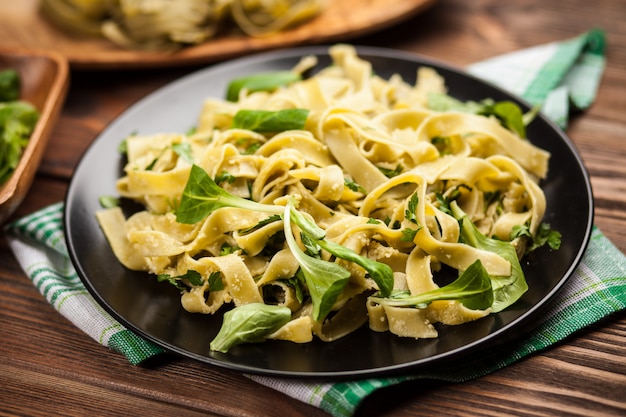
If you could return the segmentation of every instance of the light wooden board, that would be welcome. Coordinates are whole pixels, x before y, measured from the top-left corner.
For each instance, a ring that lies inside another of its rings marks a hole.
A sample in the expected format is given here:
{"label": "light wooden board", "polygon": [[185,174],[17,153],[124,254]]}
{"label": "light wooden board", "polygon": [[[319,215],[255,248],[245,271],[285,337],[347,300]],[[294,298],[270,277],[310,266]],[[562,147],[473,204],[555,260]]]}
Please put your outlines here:
{"label": "light wooden board", "polygon": [[78,38],[62,31],[47,21],[38,11],[39,0],[22,0],[3,3],[0,13],[0,42],[3,46],[42,49],[59,52],[68,59],[72,68],[107,69],[158,67],[208,63],[250,53],[266,50],[305,44],[314,44],[344,41],[380,30],[405,20],[435,4],[437,0],[329,0],[326,10],[314,19],[297,27],[269,37],[253,38],[242,35],[222,35],[200,45],[189,47],[175,53],[163,53],[126,50],[116,46],[104,39],[94,38]]}

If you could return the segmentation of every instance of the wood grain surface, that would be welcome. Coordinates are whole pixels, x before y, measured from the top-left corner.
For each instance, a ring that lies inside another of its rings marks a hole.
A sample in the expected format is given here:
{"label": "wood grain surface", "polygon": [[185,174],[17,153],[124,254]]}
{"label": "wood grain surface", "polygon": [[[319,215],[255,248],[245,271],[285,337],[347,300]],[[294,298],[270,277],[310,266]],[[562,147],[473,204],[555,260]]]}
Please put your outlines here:
{"label": "wood grain surface", "polygon": [[[327,416],[326,413],[248,380],[244,376],[183,358],[163,357],[144,366],[132,366],[119,354],[103,348],[54,311],[26,277],[11,253],[4,238],[0,240],[0,415],[86,415],[113,416],[149,414],[155,416]],[[426,55],[461,66],[505,52],[572,37],[595,26],[608,31],[607,65],[596,102],[589,110],[574,116],[567,131],[578,148],[589,171],[595,195],[595,224],[624,252],[626,248],[626,24],[626,2],[619,1],[493,0],[442,0],[428,10],[388,29],[352,40],[356,44],[389,47]],[[591,326],[544,351],[484,377],[458,384],[422,380],[375,392],[359,409],[355,416],[583,416],[626,416],[626,313],[621,312]],[[67,100],[51,138],[32,189],[13,217],[23,216],[63,198],[74,167],[85,149],[105,126],[135,101],[198,66],[138,71],[74,71]]]}

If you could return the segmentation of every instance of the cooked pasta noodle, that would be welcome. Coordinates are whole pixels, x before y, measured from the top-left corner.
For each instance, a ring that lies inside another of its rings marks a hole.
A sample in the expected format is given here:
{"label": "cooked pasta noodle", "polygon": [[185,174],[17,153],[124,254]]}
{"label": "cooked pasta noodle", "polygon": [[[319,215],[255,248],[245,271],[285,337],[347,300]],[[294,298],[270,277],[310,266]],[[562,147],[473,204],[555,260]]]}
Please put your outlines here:
{"label": "cooked pasta noodle", "polygon": [[[460,222],[444,206],[443,201],[454,201],[483,235],[510,243],[521,257],[524,239],[510,237],[516,226],[527,225],[532,235],[537,231],[545,210],[545,197],[538,183],[547,174],[549,154],[501,125],[497,118],[455,111],[437,112],[428,108],[429,93],[445,93],[445,81],[431,68],[420,68],[413,86],[396,74],[387,80],[375,75],[370,63],[360,58],[353,47],[340,44],[329,49],[333,64],[310,77],[270,91],[240,91],[237,102],[208,97],[199,115],[197,130],[191,134],[171,133],[128,137],[126,174],[117,184],[119,195],[141,202],[146,208],[126,219],[118,207],[97,212],[98,220],[120,262],[129,268],[163,276],[182,277],[191,270],[201,274],[201,283],[183,279],[182,304],[187,311],[208,314],[253,302],[287,306],[292,312],[292,320],[266,337],[305,343],[316,337],[327,342],[338,339],[367,323],[373,331],[388,331],[404,337],[431,338],[439,335],[435,323],[457,325],[480,318],[499,308],[470,309],[458,300],[440,299],[412,309],[381,303],[370,297],[380,288],[365,268],[322,251],[322,258],[340,265],[349,272],[349,280],[333,304],[331,315],[316,321],[306,285],[297,278],[301,264],[282,238],[285,218],[266,222],[268,213],[233,207],[217,208],[196,224],[179,223],[175,214],[193,165],[203,168],[212,179],[227,174],[228,180],[218,182],[230,194],[268,205],[285,207],[289,196],[297,196],[298,208],[324,230],[326,239],[392,268],[394,289],[414,295],[437,289],[436,274],[444,268],[465,271],[478,259],[491,277],[509,277],[513,274],[511,261],[500,254],[463,243]],[[309,111],[304,127],[275,133],[261,133],[231,126],[239,110],[305,109]],[[184,158],[174,150],[178,144],[188,146],[191,158]],[[210,276],[218,272],[222,284],[213,289]],[[305,58],[297,71],[307,70],[311,57]],[[405,232],[411,228],[414,234],[407,240]]]}

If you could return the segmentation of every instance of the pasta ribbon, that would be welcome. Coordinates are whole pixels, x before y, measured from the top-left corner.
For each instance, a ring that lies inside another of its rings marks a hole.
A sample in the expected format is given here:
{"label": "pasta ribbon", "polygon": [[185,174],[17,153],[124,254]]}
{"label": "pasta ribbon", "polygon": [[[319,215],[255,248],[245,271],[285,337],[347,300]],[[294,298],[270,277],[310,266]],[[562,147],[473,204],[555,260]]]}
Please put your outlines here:
{"label": "pasta ribbon", "polygon": [[[490,278],[501,278],[497,290],[502,292],[505,285],[515,285],[516,259],[472,242],[457,213],[461,211],[483,236],[514,247],[521,258],[525,242],[511,236],[522,225],[535,234],[543,218],[547,203],[539,182],[547,173],[550,154],[502,126],[496,118],[462,112],[436,111],[428,108],[428,94],[445,92],[445,81],[431,68],[419,68],[414,85],[396,75],[384,80],[373,72],[371,64],[360,58],[352,46],[338,45],[329,49],[333,64],[303,80],[264,91],[239,91],[238,102],[209,98],[200,111],[196,134],[172,133],[129,137],[125,176],[118,181],[119,195],[142,203],[146,209],[126,218],[119,208],[98,212],[97,218],[117,258],[125,267],[167,277],[182,289],[182,306],[189,311],[205,314],[252,303],[276,304],[291,310],[292,320],[264,337],[306,344],[315,337],[329,342],[345,336],[366,324],[372,331],[388,331],[401,337],[432,338],[439,334],[438,324],[458,325],[486,316],[492,308],[470,308],[459,298],[445,298],[405,307],[371,301],[381,292],[375,273],[360,258],[388,266],[393,273],[393,296],[399,292],[411,297],[440,290],[439,275],[447,271],[459,275],[478,263]],[[324,319],[314,320],[309,274],[303,279],[302,257],[314,258],[322,275],[329,264],[344,274],[340,293],[333,294]],[[277,129],[273,132],[230,127],[240,110],[271,112],[288,109],[308,109],[308,117],[300,128]],[[180,224],[177,210],[184,198],[195,198],[198,212],[210,207],[201,221]],[[209,186],[196,184],[190,177],[195,165],[200,166],[225,194],[210,197]],[[292,205],[316,226],[314,239],[304,223],[293,225],[283,209]],[[230,197],[276,209],[265,211],[228,203]],[[316,59],[307,56],[293,71],[308,69]]]}

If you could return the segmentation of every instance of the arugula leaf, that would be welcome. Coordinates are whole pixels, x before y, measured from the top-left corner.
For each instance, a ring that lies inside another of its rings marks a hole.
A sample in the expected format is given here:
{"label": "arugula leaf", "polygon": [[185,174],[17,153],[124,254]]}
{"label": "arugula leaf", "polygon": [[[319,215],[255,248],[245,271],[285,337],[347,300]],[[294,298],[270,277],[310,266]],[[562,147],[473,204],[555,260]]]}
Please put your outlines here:
{"label": "arugula leaf", "polygon": [[296,210],[291,203],[289,206],[291,214],[295,223],[298,225],[305,235],[314,240],[317,245],[336,257],[342,259],[355,263],[365,269],[373,280],[377,283],[379,290],[384,296],[391,292],[393,285],[393,272],[389,265],[371,259],[360,255],[348,248],[331,241],[325,239],[325,231]]}
{"label": "arugula leaf", "polygon": [[312,238],[306,233],[301,233],[301,241],[305,249],[305,253],[311,256],[316,258],[321,259],[321,250],[322,250],[321,246],[317,243],[318,241]]}
{"label": "arugula leaf", "polygon": [[234,116],[231,128],[237,128],[250,130],[261,133],[276,132],[303,129],[310,110],[305,109],[286,109],[277,111],[255,110],[239,110]]}
{"label": "arugula leaf", "polygon": [[119,205],[119,198],[111,196],[102,196],[100,197],[99,198],[99,203],[102,208],[109,208],[118,207]]}
{"label": "arugula leaf", "polygon": [[365,269],[373,280],[377,283],[379,290],[382,294],[387,294],[391,292],[393,285],[393,272],[390,266],[386,264],[360,255],[348,248],[328,240],[324,239],[317,242],[321,248],[325,250],[338,258],[353,262]]}
{"label": "arugula leaf", "polygon": [[445,286],[416,295],[412,295],[407,291],[403,291],[397,292],[386,298],[375,295],[368,298],[379,304],[401,307],[412,307],[423,308],[434,301],[441,300],[456,300],[462,303],[466,308],[477,310],[484,310],[492,306],[493,300],[493,294],[490,277],[479,259],[463,271],[456,280]]}
{"label": "arugula leaf", "polygon": [[496,102],[490,99],[486,99],[479,102],[471,101],[463,102],[443,93],[431,93],[428,97],[427,107],[436,111],[457,111],[482,115],[487,116],[494,116],[500,121],[503,126],[516,133],[522,138],[526,138],[526,125],[531,122],[538,110],[534,109],[525,115],[517,104],[511,101],[506,101]]}
{"label": "arugula leaf", "polygon": [[283,208],[281,207],[258,203],[254,201],[248,200],[232,195],[217,185],[210,177],[203,168],[194,164],[191,169],[189,177],[182,194],[180,205],[176,211],[176,218],[179,223],[188,224],[196,223],[204,219],[214,210],[225,207],[235,207],[274,214],[278,214],[282,212]]}
{"label": "arugula leaf", "polygon": [[274,71],[276,72],[259,73],[235,79],[230,82],[227,88],[226,96],[226,100],[234,102],[238,101],[240,91],[244,89],[249,92],[266,91],[272,91],[278,88],[292,83],[301,80],[301,75],[291,71]]}
{"label": "arugula leaf", "polygon": [[323,260],[308,255],[300,248],[292,234],[291,227],[291,215],[298,212],[293,207],[293,203],[289,202],[286,207],[283,215],[284,221],[284,229],[287,245],[298,262],[312,301],[313,307],[312,315],[314,320],[321,321],[327,316],[337,299],[349,281],[350,272],[336,263]]}
{"label": "arugula leaf", "polygon": [[478,114],[489,116],[493,115],[498,118],[503,126],[516,133],[522,138],[526,138],[526,131],[522,114],[521,109],[518,105],[510,101],[503,101],[491,104],[487,104]]}
{"label": "arugula leaf", "polygon": [[[154,167],[160,158],[164,155],[167,150],[171,148],[173,152],[177,154],[181,158],[187,162],[193,165],[193,160],[191,146],[189,143],[176,143],[171,145],[171,147],[164,147],[161,151],[145,168],[146,171],[151,171]],[[124,140],[124,146],[127,146],[126,142]]]}
{"label": "arugula leaf", "polygon": [[492,308],[492,312],[498,312],[506,308],[515,302],[529,289],[514,246],[508,242],[489,238],[482,234],[476,227],[465,213],[461,210],[455,200],[450,205],[453,216],[459,221],[461,228],[461,238],[463,242],[478,249],[494,252],[510,262],[511,266],[511,274],[508,276],[490,276],[494,295],[494,300]]}
{"label": "arugula leaf", "polygon": [[226,353],[234,346],[246,343],[255,343],[263,341],[271,334],[291,320],[291,311],[288,307],[261,303],[251,303],[240,305],[225,313],[222,325],[216,337],[210,342],[210,350]]}
{"label": "arugula leaf", "polygon": [[300,303],[302,303],[304,299],[304,292],[302,286],[302,281],[296,276],[288,279],[279,280],[281,281],[286,283],[286,284],[294,289],[297,301]]}
{"label": "arugula leaf", "polygon": [[191,145],[188,143],[184,142],[182,143],[176,143],[172,145],[172,150],[181,158],[187,162],[191,164],[193,164],[193,159]]}
{"label": "arugula leaf", "polygon": [[245,235],[255,231],[269,224],[282,219],[282,215],[274,214],[263,220],[262,220],[255,225],[251,227],[244,229],[239,230],[239,234],[241,235]]}
{"label": "arugula leaf", "polygon": [[446,111],[457,111],[471,113],[478,113],[483,108],[483,104],[473,101],[468,101],[464,102],[454,98],[444,93],[435,93],[433,92],[428,94],[427,101],[427,107],[432,110],[441,112]]}
{"label": "arugula leaf", "polygon": [[[177,221],[181,223],[195,223],[205,218],[214,210],[224,207],[235,207],[268,213],[272,215],[283,214],[285,238],[289,247],[299,263],[314,306],[314,319],[321,320],[326,316],[347,283],[350,276],[350,272],[334,262],[329,262],[307,255],[297,244],[291,230],[291,215],[303,234],[303,241],[310,240],[312,244],[318,245],[337,257],[353,262],[363,267],[377,283],[383,293],[389,293],[393,284],[393,272],[388,265],[363,257],[344,247],[325,240],[325,231],[296,210],[292,198],[285,207],[262,204],[235,196],[218,186],[200,166],[192,165],[189,178],[184,190],[180,205],[176,211]],[[311,247],[316,253],[319,249]]]}

